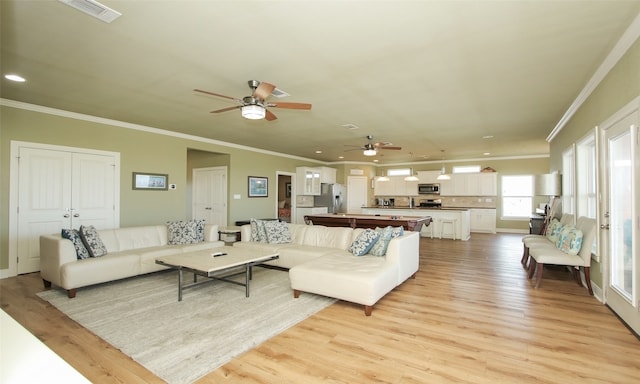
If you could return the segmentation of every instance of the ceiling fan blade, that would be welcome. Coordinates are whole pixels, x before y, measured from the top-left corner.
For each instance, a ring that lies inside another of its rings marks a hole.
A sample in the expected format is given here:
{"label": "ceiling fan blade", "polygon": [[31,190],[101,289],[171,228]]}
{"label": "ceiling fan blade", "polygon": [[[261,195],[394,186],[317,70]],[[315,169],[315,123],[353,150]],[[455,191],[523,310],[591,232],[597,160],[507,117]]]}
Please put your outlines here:
{"label": "ceiling fan blade", "polygon": [[268,121],[272,121],[277,119],[276,115],[271,112],[267,109],[265,111],[265,119]]}
{"label": "ceiling fan blade", "polygon": [[402,148],[403,147],[391,146],[380,146],[376,148],[378,149],[393,150],[401,150]]}
{"label": "ceiling fan blade", "polygon": [[234,109],[238,109],[243,107],[240,105],[236,106],[234,106],[225,108],[212,111],[209,113],[219,113],[229,111]]}
{"label": "ceiling fan blade", "polygon": [[274,103],[270,103],[269,106],[272,107],[282,108],[289,109],[310,110],[312,107],[312,105],[307,103],[285,102],[276,102]]}
{"label": "ceiling fan blade", "polygon": [[194,89],[194,91],[206,94],[224,98],[230,99],[240,103],[242,102],[240,99],[233,97],[220,94],[208,91],[198,89]]}
{"label": "ceiling fan blade", "polygon": [[276,87],[272,84],[264,82],[261,82],[257,88],[255,90],[252,96],[260,100],[265,100],[272,92]]}

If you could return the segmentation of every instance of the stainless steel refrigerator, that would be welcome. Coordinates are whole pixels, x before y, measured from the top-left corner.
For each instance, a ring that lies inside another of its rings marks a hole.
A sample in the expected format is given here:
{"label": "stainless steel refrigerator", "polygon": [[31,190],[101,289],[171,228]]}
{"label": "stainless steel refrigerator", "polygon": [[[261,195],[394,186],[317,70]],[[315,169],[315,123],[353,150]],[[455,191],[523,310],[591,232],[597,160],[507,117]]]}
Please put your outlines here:
{"label": "stainless steel refrigerator", "polygon": [[328,207],[328,213],[342,213],[346,212],[346,186],[339,184],[329,184],[323,183],[321,186],[321,194],[318,196],[314,196],[314,207]]}

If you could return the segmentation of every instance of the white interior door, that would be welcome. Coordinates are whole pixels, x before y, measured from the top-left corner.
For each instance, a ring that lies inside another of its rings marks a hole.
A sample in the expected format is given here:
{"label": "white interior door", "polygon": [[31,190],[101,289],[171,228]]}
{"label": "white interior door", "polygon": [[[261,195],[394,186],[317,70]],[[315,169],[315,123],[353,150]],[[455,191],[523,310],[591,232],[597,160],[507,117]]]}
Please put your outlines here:
{"label": "white interior door", "polygon": [[368,178],[365,176],[347,176],[347,213],[354,214],[358,214],[362,213],[362,207],[367,206],[368,193]]}
{"label": "white interior door", "polygon": [[19,160],[17,174],[12,180],[17,180],[18,189],[16,195],[17,229],[15,248],[18,274],[34,272],[40,270],[40,258],[39,239],[40,235],[58,233],[64,228],[77,228],[81,225],[93,225],[99,228],[112,228],[118,225],[118,208],[119,177],[115,177],[119,171],[118,162],[114,155],[74,152],[70,150],[50,149],[39,147],[20,146],[17,151]]}
{"label": "white interior door", "polygon": [[600,220],[601,228],[602,249],[606,266],[604,298],[606,302],[636,333],[640,333],[640,289],[639,284],[640,270],[639,249],[638,245],[640,220],[639,212],[640,208],[640,160],[638,138],[638,125],[640,121],[637,110],[633,113],[629,114],[608,126],[603,127],[603,139],[601,143],[604,162],[602,182],[603,201]]}
{"label": "white interior door", "polygon": [[116,228],[115,217],[116,199],[119,192],[114,188],[116,175],[114,160],[112,156],[78,153],[73,153],[72,200],[72,221],[71,228],[77,228],[81,225],[92,225],[99,229]]}
{"label": "white interior door", "polygon": [[204,220],[208,224],[215,224],[221,226],[227,226],[227,171],[226,167],[213,167],[211,168],[202,168],[193,170],[193,180],[192,213],[193,219],[200,220]]}
{"label": "white interior door", "polygon": [[18,267],[17,274],[39,271],[40,267],[39,235],[44,234],[59,233],[62,228],[71,228],[71,211],[72,205],[71,200],[72,154],[68,152],[27,148],[21,148],[19,152],[19,176],[17,253]]}

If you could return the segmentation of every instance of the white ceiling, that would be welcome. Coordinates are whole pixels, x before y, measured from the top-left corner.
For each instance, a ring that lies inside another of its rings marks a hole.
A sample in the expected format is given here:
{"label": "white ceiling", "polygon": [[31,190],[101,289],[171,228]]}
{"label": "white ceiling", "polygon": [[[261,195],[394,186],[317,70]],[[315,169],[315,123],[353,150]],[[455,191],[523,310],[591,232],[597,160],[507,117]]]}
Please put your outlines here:
{"label": "white ceiling", "polygon": [[[35,104],[326,161],[372,161],[359,151],[346,151],[346,145],[365,145],[367,135],[403,148],[399,151],[382,151],[384,163],[442,159],[443,149],[447,159],[503,156],[548,154],[546,138],[639,12],[640,1],[160,1],[101,1],[124,15],[109,25],[56,1],[1,0],[1,74],[17,73],[29,79],[26,83],[13,83],[2,78],[0,97]],[[192,92],[195,87],[239,98],[251,94],[246,81],[252,79],[271,82],[292,96],[275,100],[313,103],[312,111],[271,109],[279,118],[273,122],[243,120],[238,110],[212,115],[209,111],[234,105],[232,100]],[[359,129],[345,129],[344,124],[355,124]]]}

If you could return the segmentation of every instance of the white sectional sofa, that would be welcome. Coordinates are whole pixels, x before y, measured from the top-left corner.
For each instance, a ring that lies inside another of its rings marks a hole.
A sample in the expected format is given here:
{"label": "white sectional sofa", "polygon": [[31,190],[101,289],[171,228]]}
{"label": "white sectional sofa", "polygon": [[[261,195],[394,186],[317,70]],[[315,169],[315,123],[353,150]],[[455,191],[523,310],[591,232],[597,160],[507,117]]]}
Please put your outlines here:
{"label": "white sectional sofa", "polygon": [[168,244],[168,225],[154,225],[114,229],[98,230],[99,237],[106,248],[108,254],[98,257],[91,257],[79,260],[73,243],[59,234],[40,236],[41,274],[45,287],[49,287],[53,284],[67,290],[69,299],[75,297],[77,288],[157,271],[168,268],[154,263],[157,257],[224,246],[224,242],[218,240],[218,225],[204,225],[204,241],[199,243],[172,245]]}
{"label": "white sectional sofa", "polygon": [[375,303],[386,294],[417,272],[419,265],[419,233],[406,231],[400,236],[390,240],[385,256],[354,256],[348,249],[353,242],[365,229],[359,228],[328,227],[299,224],[287,224],[292,241],[285,243],[273,243],[252,241],[251,225],[241,226],[241,241],[234,243],[234,247],[238,247],[278,253],[280,258],[266,263],[279,267],[288,268],[292,287],[295,298],[303,291],[365,305],[365,315],[369,316]]}

